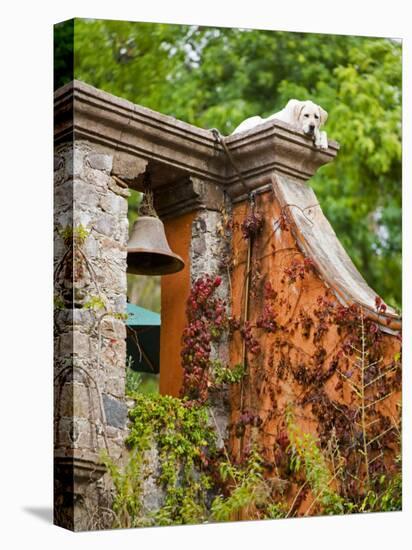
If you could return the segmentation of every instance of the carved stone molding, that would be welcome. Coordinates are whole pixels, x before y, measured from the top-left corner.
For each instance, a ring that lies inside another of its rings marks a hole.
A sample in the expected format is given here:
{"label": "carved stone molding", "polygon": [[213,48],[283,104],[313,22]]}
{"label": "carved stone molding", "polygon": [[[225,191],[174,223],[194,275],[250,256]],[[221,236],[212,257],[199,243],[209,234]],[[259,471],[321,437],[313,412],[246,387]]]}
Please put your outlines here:
{"label": "carved stone molding", "polygon": [[[55,92],[55,139],[57,143],[70,139],[86,140],[112,152],[115,160],[113,171],[131,181],[131,186],[141,191],[142,179],[138,177],[142,172],[144,162],[150,162],[153,187],[160,187],[166,194],[182,188],[182,179],[193,177],[223,188],[232,199],[239,199],[246,192],[220,144],[216,140],[211,131],[202,129],[109,94],[79,81],[73,81]],[[332,161],[340,148],[336,142],[330,141],[327,151],[315,149],[310,138],[282,122],[273,120],[248,131],[226,137],[225,142],[243,176],[249,191],[257,189],[270,181],[270,176],[274,171],[306,183],[319,167]],[[203,190],[208,193],[206,185]]]}

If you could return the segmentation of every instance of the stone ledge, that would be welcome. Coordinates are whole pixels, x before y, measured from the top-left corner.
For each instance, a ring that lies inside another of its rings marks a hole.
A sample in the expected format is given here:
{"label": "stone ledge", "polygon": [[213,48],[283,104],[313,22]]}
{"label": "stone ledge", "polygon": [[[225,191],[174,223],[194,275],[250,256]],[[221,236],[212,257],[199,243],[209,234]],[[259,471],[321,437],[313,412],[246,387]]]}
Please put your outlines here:
{"label": "stone ledge", "polygon": [[[114,165],[119,175],[127,179],[134,188],[142,190],[142,178],[134,181],[130,166],[136,163],[136,178],[143,168],[142,160],[148,162],[151,168],[153,188],[169,192],[186,177],[196,177],[205,182],[211,182],[222,187],[233,200],[240,197],[245,191],[219,143],[215,139],[211,131],[199,128],[169,116],[164,115],[97,89],[82,82],[75,80],[55,92],[55,139],[57,143],[67,140],[86,140],[115,155]],[[305,183],[319,167],[332,161],[340,148],[336,142],[330,141],[326,151],[316,149],[309,138],[285,123],[272,120],[248,131],[229,136],[224,139],[243,175],[249,191],[254,190],[267,183],[273,171],[287,175]]]}

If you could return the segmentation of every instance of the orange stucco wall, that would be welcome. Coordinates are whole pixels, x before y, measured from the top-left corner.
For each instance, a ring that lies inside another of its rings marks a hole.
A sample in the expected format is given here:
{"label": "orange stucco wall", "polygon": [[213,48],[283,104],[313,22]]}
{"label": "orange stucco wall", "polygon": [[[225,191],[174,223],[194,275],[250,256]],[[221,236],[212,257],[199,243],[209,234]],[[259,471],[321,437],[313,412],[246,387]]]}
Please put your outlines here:
{"label": "orange stucco wall", "polygon": [[183,258],[186,267],[180,272],[162,277],[161,284],[161,327],[160,350],[160,380],[159,387],[160,393],[175,396],[179,396],[183,373],[181,366],[181,338],[186,322],[186,316],[185,312],[186,300],[190,291],[190,247],[192,228],[192,223],[196,215],[196,211],[164,222],[167,239],[172,250]]}
{"label": "orange stucco wall", "polygon": [[[255,205],[264,218],[264,228],[254,241],[251,266],[249,317],[253,333],[261,347],[261,354],[247,353],[248,374],[243,383],[243,389],[238,385],[232,386],[230,402],[232,426],[236,425],[242,411],[250,411],[261,418],[262,424],[258,431],[248,426],[242,437],[236,436],[232,429],[230,440],[231,449],[239,459],[254,437],[263,450],[268,464],[276,464],[279,440],[285,429],[285,412],[288,404],[292,404],[300,430],[319,436],[319,417],[314,412],[314,401],[324,400],[326,414],[337,412],[333,409],[340,404],[354,406],[354,396],[348,383],[340,378],[337,371],[348,368],[347,359],[339,355],[344,335],[335,324],[329,325],[326,331],[315,337],[315,332],[319,326],[319,311],[318,298],[325,298],[338,305],[333,294],[328,292],[325,284],[311,268],[292,283],[286,271],[291,268],[293,260],[300,264],[305,260],[298,248],[291,229],[277,227],[281,209],[271,190],[257,197]],[[248,204],[242,203],[235,206],[234,217],[232,292],[232,316],[242,319],[245,305],[247,242],[242,235],[240,226],[247,214]],[[272,303],[279,329],[274,332],[268,332],[255,326],[265,304],[264,285],[269,282],[277,295]],[[391,396],[378,406],[381,413],[389,418],[399,419],[400,385]],[[385,335],[382,342],[383,354],[382,367],[391,363],[400,349],[400,342],[395,336]],[[325,374],[339,356],[339,367],[319,385],[306,384],[298,381],[296,375],[301,365],[306,375]],[[239,332],[235,332],[230,345],[231,366],[242,362],[242,339]],[[312,324],[305,327],[304,319],[312,319]],[[400,372],[389,375],[394,379]],[[332,417],[332,424],[337,420]]]}

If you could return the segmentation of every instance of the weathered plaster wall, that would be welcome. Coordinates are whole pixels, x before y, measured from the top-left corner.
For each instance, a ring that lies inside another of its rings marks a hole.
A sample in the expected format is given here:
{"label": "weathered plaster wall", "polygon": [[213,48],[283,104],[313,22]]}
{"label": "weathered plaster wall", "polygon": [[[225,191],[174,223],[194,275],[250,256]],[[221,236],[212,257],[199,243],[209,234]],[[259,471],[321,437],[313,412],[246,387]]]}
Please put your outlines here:
{"label": "weathered plaster wall", "polygon": [[115,461],[122,453],[127,417],[125,401],[125,381],[126,331],[123,317],[126,312],[126,265],[128,232],[127,205],[128,191],[118,186],[111,176],[112,156],[103,153],[86,142],[80,142],[58,146],[55,152],[55,194],[54,198],[55,224],[55,433],[56,507],[62,517],[56,517],[57,523],[79,530],[95,528],[97,519],[85,514],[94,508],[85,504],[88,497],[95,501],[99,494],[91,482],[101,478],[103,470],[99,463],[99,453],[104,448]]}
{"label": "weathered plaster wall", "polygon": [[[243,383],[243,390],[240,385],[233,386],[230,397],[231,423],[234,428],[243,413],[248,412],[258,416],[262,422],[258,430],[246,425],[243,437],[235,436],[235,430],[231,430],[231,448],[238,459],[249,449],[253,440],[264,452],[264,459],[272,468],[266,473],[275,477],[280,473],[272,469],[282,465],[282,441],[285,437],[286,408],[291,405],[302,433],[312,433],[325,444],[332,436],[332,427],[336,428],[337,437],[352,436],[360,433],[360,427],[348,421],[345,415],[357,410],[357,397],[349,384],[358,382],[358,370],[353,364],[355,357],[352,350],[345,343],[348,332],[330,321],[322,300],[330,302],[332,308],[340,306],[337,299],[309,263],[304,269],[305,256],[299,250],[292,225],[286,220],[281,224],[281,213],[287,214],[287,209],[282,210],[272,190],[256,196],[256,210],[263,214],[264,225],[260,234],[253,241],[251,266],[249,319],[253,335],[260,347],[260,353],[247,352],[247,375]],[[388,391],[395,391],[392,395],[376,406],[376,410],[396,426],[399,421],[400,383],[400,363],[393,358],[399,356],[400,342],[396,335],[384,334],[378,346],[383,357],[379,365],[380,373],[394,366],[387,378],[387,388],[374,385],[374,394],[368,394],[368,403]],[[234,206],[234,215],[232,297],[232,313],[235,318],[242,318],[246,299],[245,290],[247,243],[241,232],[241,225],[248,212],[248,204],[244,202]],[[242,361],[243,338],[235,331],[231,345],[230,354],[232,366]],[[275,327],[272,332],[258,326],[266,305],[272,308]],[[385,456],[393,458],[399,447],[395,436],[390,442],[382,440]],[[273,290],[272,298],[265,297],[265,287],[269,282]],[[310,494],[307,500],[302,502],[301,511],[310,503]],[[371,457],[380,454],[376,447],[371,453]],[[348,373],[349,382],[342,376],[339,372]],[[292,487],[286,499],[295,494]],[[353,459],[353,454],[348,457],[348,461]],[[360,422],[359,414],[355,419]],[[383,383],[384,377],[377,384]],[[310,218],[311,212],[305,214]]]}

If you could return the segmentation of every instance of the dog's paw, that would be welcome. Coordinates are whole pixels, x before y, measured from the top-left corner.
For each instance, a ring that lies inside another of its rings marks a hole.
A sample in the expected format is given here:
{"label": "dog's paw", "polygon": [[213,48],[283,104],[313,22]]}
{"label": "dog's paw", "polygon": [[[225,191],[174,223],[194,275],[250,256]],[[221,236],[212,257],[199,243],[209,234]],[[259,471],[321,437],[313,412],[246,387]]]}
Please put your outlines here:
{"label": "dog's paw", "polygon": [[328,141],[326,132],[321,132],[319,142],[320,142],[319,146],[320,148],[325,150],[328,149]]}
{"label": "dog's paw", "polygon": [[321,133],[317,128],[314,133],[313,140],[314,146],[319,149],[328,149],[328,143],[327,136],[326,132],[322,131]]}

